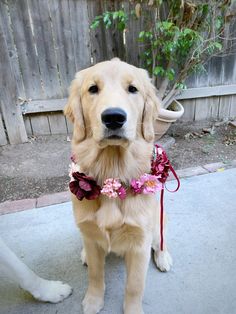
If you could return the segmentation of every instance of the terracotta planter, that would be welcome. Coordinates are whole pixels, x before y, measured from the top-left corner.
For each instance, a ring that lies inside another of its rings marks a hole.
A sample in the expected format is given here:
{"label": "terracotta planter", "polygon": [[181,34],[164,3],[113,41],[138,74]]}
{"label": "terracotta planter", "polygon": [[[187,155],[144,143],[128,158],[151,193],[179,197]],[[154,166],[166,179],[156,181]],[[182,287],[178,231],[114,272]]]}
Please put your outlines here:
{"label": "terracotta planter", "polygon": [[176,100],[174,100],[166,109],[162,108],[160,110],[157,118],[154,125],[155,136],[155,140],[157,140],[161,138],[166,132],[169,128],[171,124],[172,123],[179,119],[183,114],[184,113],[184,109],[182,105]]}

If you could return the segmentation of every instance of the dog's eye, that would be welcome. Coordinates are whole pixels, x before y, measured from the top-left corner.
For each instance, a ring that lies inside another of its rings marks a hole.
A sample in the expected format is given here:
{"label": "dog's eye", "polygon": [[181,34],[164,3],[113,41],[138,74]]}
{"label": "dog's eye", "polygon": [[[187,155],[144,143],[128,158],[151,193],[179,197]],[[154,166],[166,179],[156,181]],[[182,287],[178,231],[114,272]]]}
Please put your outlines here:
{"label": "dog's eye", "polygon": [[136,93],[138,90],[135,86],[131,85],[128,86],[128,91],[131,93]]}
{"label": "dog's eye", "polygon": [[98,93],[99,90],[97,85],[94,85],[90,86],[91,87],[87,90],[92,94],[94,94]]}

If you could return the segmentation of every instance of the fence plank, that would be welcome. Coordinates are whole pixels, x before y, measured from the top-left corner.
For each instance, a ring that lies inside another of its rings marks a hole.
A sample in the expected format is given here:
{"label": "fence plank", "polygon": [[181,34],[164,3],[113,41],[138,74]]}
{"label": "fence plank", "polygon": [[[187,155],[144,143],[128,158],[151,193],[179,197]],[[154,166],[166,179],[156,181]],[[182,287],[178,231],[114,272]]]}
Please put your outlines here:
{"label": "fence plank", "polygon": [[233,95],[231,99],[230,113],[230,117],[234,119],[236,118],[236,95]]}
{"label": "fence plank", "polygon": [[230,115],[230,110],[231,100],[232,96],[222,96],[221,98],[220,96],[219,105],[218,118],[221,119],[228,119],[228,118]]}
{"label": "fence plank", "polygon": [[[117,24],[116,20],[111,26],[110,28],[105,30],[104,35],[105,33],[105,41],[107,52],[107,59],[109,60],[115,57],[119,57],[120,59],[124,59],[125,55],[125,48],[123,42],[123,35],[121,31],[118,31]],[[106,1],[101,1],[101,8],[102,12],[110,11],[112,12],[121,9],[121,1],[116,1],[108,0]]]}
{"label": "fence plank", "polygon": [[24,114],[35,113],[49,112],[56,111],[62,111],[64,108],[66,104],[67,100],[67,98],[62,98],[64,99],[56,99],[40,100],[36,100],[26,103],[21,106],[23,115]]}
{"label": "fence plank", "polygon": [[91,3],[86,0],[82,0],[78,1],[74,0],[73,1],[69,1],[70,23],[71,21],[72,38],[74,50],[74,55],[76,66],[74,73],[91,65],[91,54],[90,31],[90,27],[88,15],[88,5]]}
{"label": "fence plank", "polygon": [[62,113],[49,113],[48,115],[50,128],[51,132],[51,134],[66,134],[67,132],[67,127],[65,117]]}
{"label": "fence plank", "polygon": [[209,106],[208,108],[206,99],[202,98],[200,99],[196,99],[195,102],[195,111],[194,120],[196,121],[200,121],[204,119],[209,117]]}
{"label": "fence plank", "polygon": [[[93,63],[95,63],[106,60],[108,59],[107,48],[104,29],[101,27],[96,28],[98,29],[92,30],[91,31],[90,35],[91,45],[91,49],[93,61]],[[88,3],[88,10],[89,24],[93,21],[95,17],[102,14],[102,5],[101,0],[95,1],[89,0]]]}
{"label": "fence plank", "polygon": [[73,133],[73,130],[74,126],[72,122],[68,119],[66,117],[67,131],[69,134]]}
{"label": "fence plank", "polygon": [[0,43],[1,41],[0,50],[0,62],[1,66],[0,77],[0,100],[1,110],[7,131],[10,144],[15,144],[25,142],[28,140],[27,137],[24,124],[23,119],[20,108],[17,104],[17,88],[15,80],[12,71],[6,40],[4,35],[4,31],[2,26],[2,22],[0,20]]}
{"label": "fence plank", "polygon": [[223,73],[223,79],[222,83],[225,85],[227,84],[231,84],[235,83],[236,85],[236,70],[235,53],[234,55],[230,55],[223,58],[222,62],[223,66],[223,70],[222,75]]}
{"label": "fence plank", "polygon": [[216,120],[218,119],[219,106],[219,102],[221,97],[207,97],[206,100],[206,106],[208,106],[208,117],[203,118],[205,119]]}
{"label": "fence plank", "polygon": [[38,99],[43,98],[43,93],[41,83],[41,78],[38,63],[38,57],[36,53],[30,19],[28,11],[27,0],[16,1],[14,0],[8,0],[9,6],[9,11],[12,22],[12,27],[14,34],[14,39],[18,54],[19,61],[22,77],[24,83],[25,93],[27,98],[34,98]]}
{"label": "fence plank", "polygon": [[26,132],[28,136],[32,136],[33,134],[31,124],[30,117],[28,116],[23,116],[25,126]]}
{"label": "fence plank", "polygon": [[[55,48],[60,76],[60,79],[62,87],[62,91],[64,98],[68,93],[68,87],[70,82],[73,78],[76,71],[73,42],[72,39],[72,33],[70,19],[69,7],[68,0],[63,0],[59,1],[57,0],[53,0],[48,2],[52,24],[53,30],[53,34],[55,41]],[[76,30],[78,32],[78,24]]]}
{"label": "fence plank", "polygon": [[[138,18],[140,19],[136,19],[132,18],[128,20],[127,29],[125,33],[126,43],[126,58],[127,62],[132,64],[136,66],[141,66],[141,68],[143,64],[141,54],[142,56],[143,49],[142,49],[140,44],[138,44],[138,39],[140,31],[144,29],[143,26],[143,22],[144,23],[143,17]],[[127,14],[130,14],[130,11],[134,9],[134,4],[126,1],[124,1],[124,9]]]}
{"label": "fence plank", "polygon": [[2,21],[2,25],[8,49],[12,70],[17,86],[18,91],[18,95],[23,98],[25,98],[25,94],[24,89],[22,77],[20,70],[18,57],[17,50],[15,45],[14,40],[12,29],[12,22],[8,13],[8,6],[7,2],[0,1],[0,18]]}
{"label": "fence plank", "polygon": [[8,143],[6,135],[5,130],[3,123],[2,116],[0,112],[0,146],[5,145]]}
{"label": "fence plank", "polygon": [[42,114],[35,114],[37,115],[33,115],[30,117],[32,129],[33,135],[44,135],[51,134],[49,124],[48,117]]}
{"label": "fence plank", "polygon": [[195,99],[187,99],[189,100],[185,100],[181,101],[182,106],[183,104],[184,110],[184,114],[181,118],[182,121],[192,121],[194,120],[195,110]]}
{"label": "fence plank", "polygon": [[43,89],[46,98],[58,98],[62,96],[59,80],[56,57],[54,46],[54,40],[52,32],[51,19],[49,12],[48,3],[47,1],[35,0],[30,0],[28,3],[31,17],[34,35],[34,39],[38,56],[38,60],[41,74]]}
{"label": "fence plank", "polygon": [[[108,29],[106,29],[102,26],[90,32],[91,47],[93,62],[96,63],[100,61],[109,60],[114,57],[118,57],[123,60],[126,59],[126,54],[125,47],[123,41],[123,36],[122,32],[118,31],[116,26],[116,22]],[[88,0],[88,13],[90,25],[95,17],[107,11],[115,11],[121,9],[122,1],[114,1],[110,0],[104,1],[100,0],[98,1],[94,1]]]}
{"label": "fence plank", "polygon": [[208,76],[208,86],[216,86],[221,84],[222,82],[223,65],[223,61],[222,57],[214,57],[209,60]]}
{"label": "fence plank", "polygon": [[213,96],[218,96],[235,94],[236,92],[236,84],[234,85],[223,85],[207,87],[188,88],[188,89],[182,91],[176,98],[176,99],[180,99],[199,98],[203,98]]}

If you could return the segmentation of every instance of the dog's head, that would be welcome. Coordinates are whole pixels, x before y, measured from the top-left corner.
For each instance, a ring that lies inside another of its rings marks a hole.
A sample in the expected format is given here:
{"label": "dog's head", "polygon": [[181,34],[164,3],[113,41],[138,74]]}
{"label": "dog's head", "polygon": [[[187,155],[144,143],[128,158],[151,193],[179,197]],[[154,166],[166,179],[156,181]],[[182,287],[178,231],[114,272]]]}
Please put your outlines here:
{"label": "dog's head", "polygon": [[91,136],[99,146],[116,145],[126,145],[138,137],[143,137],[147,142],[151,142],[154,138],[153,121],[159,107],[159,102],[156,96],[154,87],[151,83],[146,71],[128,64],[117,59],[113,59],[110,61],[102,62],[82,71],[78,72],[71,85],[69,99],[64,111],[65,115],[71,119],[74,124],[74,129],[73,140],[79,142]]}

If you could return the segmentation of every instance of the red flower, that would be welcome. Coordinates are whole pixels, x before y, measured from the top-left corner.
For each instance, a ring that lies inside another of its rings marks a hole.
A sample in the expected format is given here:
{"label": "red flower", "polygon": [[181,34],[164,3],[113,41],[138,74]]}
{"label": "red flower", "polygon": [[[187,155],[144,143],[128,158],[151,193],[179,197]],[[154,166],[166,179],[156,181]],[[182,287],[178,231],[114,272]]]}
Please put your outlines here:
{"label": "red flower", "polygon": [[161,183],[165,183],[169,174],[170,163],[166,153],[164,150],[157,145],[155,145],[156,147],[156,155],[152,160],[151,167],[151,171],[152,175],[155,175],[159,177],[158,179]]}
{"label": "red flower", "polygon": [[96,182],[93,178],[87,176],[83,173],[77,172],[73,172],[72,175],[75,181],[71,181],[69,184],[70,191],[80,200],[84,198],[88,199],[89,200],[93,200],[97,198],[100,194],[101,188]]}

